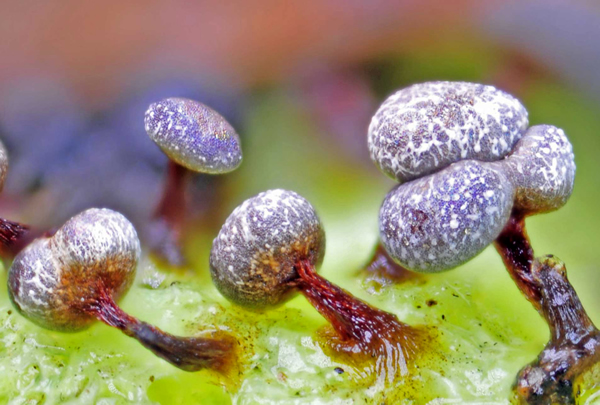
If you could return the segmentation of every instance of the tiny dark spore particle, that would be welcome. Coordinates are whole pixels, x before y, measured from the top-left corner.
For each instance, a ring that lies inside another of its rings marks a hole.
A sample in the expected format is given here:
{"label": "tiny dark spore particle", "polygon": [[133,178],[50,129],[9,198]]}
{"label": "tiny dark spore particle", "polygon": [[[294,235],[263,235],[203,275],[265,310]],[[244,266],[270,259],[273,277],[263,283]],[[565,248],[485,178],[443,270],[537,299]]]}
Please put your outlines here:
{"label": "tiny dark spore particle", "polygon": [[430,299],[426,301],[426,305],[429,307],[431,307],[437,305],[437,301],[432,299]]}

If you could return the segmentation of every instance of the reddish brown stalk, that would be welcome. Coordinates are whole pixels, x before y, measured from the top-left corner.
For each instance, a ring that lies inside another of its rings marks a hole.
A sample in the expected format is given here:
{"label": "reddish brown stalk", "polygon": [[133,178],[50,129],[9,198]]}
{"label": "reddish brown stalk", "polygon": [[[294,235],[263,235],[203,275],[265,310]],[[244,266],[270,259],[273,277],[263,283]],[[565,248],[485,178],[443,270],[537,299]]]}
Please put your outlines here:
{"label": "reddish brown stalk", "polygon": [[155,218],[162,218],[174,227],[181,227],[185,218],[187,187],[189,181],[190,171],[186,168],[170,160],[168,164],[166,182],[162,197],[155,214]]}
{"label": "reddish brown stalk", "polygon": [[342,289],[334,285],[316,273],[312,265],[306,261],[298,263],[297,270],[299,277],[298,287],[302,293],[309,301],[331,324],[335,333],[328,335],[325,341],[331,350],[344,357],[344,361],[355,365],[374,362],[378,375],[385,375],[390,383],[399,375],[405,375],[422,345],[423,332],[399,321],[395,315],[377,309],[358,299]]}
{"label": "reddish brown stalk", "polygon": [[515,210],[512,214],[507,224],[504,229],[495,241],[494,244],[512,278],[529,301],[539,310],[539,302],[540,298],[538,287],[532,277],[531,268],[534,258],[534,252],[525,229],[525,215]]}
{"label": "reddish brown stalk", "polygon": [[595,327],[585,311],[575,291],[569,282],[564,264],[551,256],[534,261],[531,274],[538,286],[540,296],[539,311],[550,327],[551,339],[535,361],[521,370],[517,379],[516,390],[522,402],[533,405],[554,404],[575,404],[574,387],[578,377],[600,362],[600,331]]}
{"label": "reddish brown stalk", "polygon": [[191,172],[186,168],[170,160],[168,164],[166,183],[161,200],[157,207],[154,217],[154,222],[151,226],[150,237],[156,253],[171,264],[176,265],[183,265],[185,261],[182,253],[181,238],[187,210],[187,189]]}
{"label": "reddish brown stalk", "polygon": [[210,337],[180,337],[169,334],[147,323],[140,321],[124,312],[116,303],[111,296],[101,289],[99,295],[85,310],[89,313],[108,325],[118,328],[126,335],[136,339],[145,347],[158,356],[175,366],[186,371],[197,371],[203,369],[211,369],[227,376],[231,374],[235,366],[237,357],[237,341],[230,335],[224,332],[213,332]]}
{"label": "reddish brown stalk", "polygon": [[575,404],[573,387],[578,376],[600,361],[600,334],[587,315],[575,291],[567,279],[566,270],[563,263],[550,256],[540,259],[534,259],[534,253],[525,228],[525,213],[513,212],[507,225],[495,242],[495,246],[502,258],[509,272],[519,288],[548,324],[551,334],[550,341],[535,361],[520,371],[516,384],[516,392],[523,403],[536,405],[549,404]]}
{"label": "reddish brown stalk", "polygon": [[29,226],[15,222],[0,218],[0,243],[1,249],[4,253],[4,255],[13,258],[25,245],[23,241],[31,242],[32,239],[28,237],[29,230]]}

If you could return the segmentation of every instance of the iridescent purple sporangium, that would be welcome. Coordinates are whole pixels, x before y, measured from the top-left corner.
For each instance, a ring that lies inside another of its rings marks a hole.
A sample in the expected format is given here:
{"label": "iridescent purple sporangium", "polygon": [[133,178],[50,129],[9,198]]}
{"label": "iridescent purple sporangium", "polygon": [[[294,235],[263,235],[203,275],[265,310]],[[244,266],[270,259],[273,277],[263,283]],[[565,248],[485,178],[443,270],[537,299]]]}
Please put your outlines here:
{"label": "iridescent purple sporangium", "polygon": [[209,107],[197,101],[181,98],[169,98],[150,105],[145,115],[145,128],[149,136],[163,151],[168,157],[178,164],[196,172],[215,174],[227,173],[237,168],[242,160],[242,154],[239,136],[230,124],[218,113]]}
{"label": "iridescent purple sporangium", "polygon": [[368,140],[372,158],[382,171],[401,183],[389,192],[380,209],[379,222],[381,242],[391,257],[405,268],[420,272],[437,272],[451,269],[473,258],[496,239],[506,224],[513,210],[529,215],[556,210],[564,205],[572,193],[575,173],[574,157],[571,145],[563,130],[549,125],[539,125],[528,128],[527,111],[516,98],[491,86],[460,82],[431,82],[414,85],[396,92],[385,101],[374,116],[370,126]]}

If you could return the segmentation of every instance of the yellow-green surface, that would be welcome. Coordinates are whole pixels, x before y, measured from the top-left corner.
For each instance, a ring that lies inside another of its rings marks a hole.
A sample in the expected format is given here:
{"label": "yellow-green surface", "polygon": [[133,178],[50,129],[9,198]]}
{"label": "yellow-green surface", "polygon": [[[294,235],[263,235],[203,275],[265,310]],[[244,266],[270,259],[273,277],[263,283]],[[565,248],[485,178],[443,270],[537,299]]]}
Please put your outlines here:
{"label": "yellow-green surface", "polygon": [[[198,404],[359,404],[363,403],[450,404],[508,404],[517,370],[536,357],[548,338],[548,328],[512,282],[492,248],[457,270],[398,285],[381,285],[358,271],[370,255],[376,240],[378,206],[392,183],[364,164],[348,160],[304,118],[303,113],[283,94],[271,92],[256,96],[247,115],[244,164],[232,177],[230,210],[242,200],[265,189],[277,187],[293,189],[312,202],[322,218],[327,236],[327,253],[321,274],[367,301],[394,314],[410,324],[437,326],[439,339],[418,361],[416,371],[391,387],[381,383],[370,385],[355,377],[350,368],[327,357],[315,341],[316,331],[326,323],[302,297],[297,297],[279,309],[262,314],[248,312],[230,305],[212,286],[208,272],[207,257],[213,235],[200,232],[188,247],[188,255],[194,259],[191,272],[168,274],[157,290],[143,285],[142,279],[157,272],[147,259],[140,264],[138,281],[121,304],[127,312],[173,333],[187,335],[216,327],[231,330],[243,338],[246,357],[239,386],[227,388],[210,372],[187,373],[170,366],[115,329],[99,324],[80,334],[53,333],[33,325],[13,310],[4,289],[0,296],[0,403],[23,404],[120,404],[125,403]],[[540,80],[522,95],[533,124],[550,123],[564,128],[574,144],[578,169],[575,191],[568,205],[558,212],[528,219],[528,227],[537,255],[553,253],[565,261],[572,281],[592,319],[600,325],[600,279],[598,239],[600,188],[600,116],[597,105],[564,88]],[[600,383],[591,381],[584,387],[579,400],[582,404],[600,403]],[[430,307],[424,303],[433,298],[438,304]],[[346,370],[342,375],[333,371],[336,366]],[[1,282],[7,281],[3,270]]]}

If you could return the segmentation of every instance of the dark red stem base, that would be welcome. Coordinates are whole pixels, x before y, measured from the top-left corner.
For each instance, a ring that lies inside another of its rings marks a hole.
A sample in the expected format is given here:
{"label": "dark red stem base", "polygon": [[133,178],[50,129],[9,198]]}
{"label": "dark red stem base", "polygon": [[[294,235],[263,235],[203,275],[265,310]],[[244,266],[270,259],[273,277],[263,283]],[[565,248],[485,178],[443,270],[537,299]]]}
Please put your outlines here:
{"label": "dark red stem base", "polygon": [[368,273],[380,276],[394,283],[399,283],[410,280],[417,279],[423,277],[419,273],[413,272],[396,263],[388,254],[380,241],[376,247],[372,257],[364,268]]}
{"label": "dark red stem base", "polygon": [[549,325],[551,336],[549,343],[534,362],[522,369],[517,378],[516,391],[522,403],[537,405],[548,404],[575,404],[574,385],[578,377],[600,361],[600,333],[587,315],[575,291],[569,282],[564,264],[550,255],[536,260],[525,229],[525,215],[515,211],[506,227],[496,241],[495,246],[502,258],[509,272],[523,293]]}
{"label": "dark red stem base", "polygon": [[26,225],[0,218],[0,248],[4,256],[8,256],[13,259],[24,246],[23,240],[28,239],[27,236],[30,228]]}
{"label": "dark red stem base", "polygon": [[140,321],[124,312],[116,303],[111,296],[102,292],[99,297],[85,310],[108,325],[118,328],[126,335],[135,338],[145,347],[164,360],[183,370],[192,372],[204,369],[211,369],[227,376],[231,374],[237,362],[237,341],[230,335],[224,332],[214,332],[211,337],[180,337],[169,334],[147,323]]}
{"label": "dark red stem base", "polygon": [[374,363],[377,374],[386,376],[389,382],[393,382],[397,376],[406,375],[411,364],[424,342],[424,332],[399,321],[395,315],[377,309],[358,299],[342,289],[334,285],[316,273],[314,268],[308,261],[301,261],[296,268],[299,276],[298,288],[309,301],[332,325],[334,333],[328,332],[325,341],[331,350],[344,357],[344,361],[358,367],[364,363]]}
{"label": "dark red stem base", "polygon": [[539,286],[534,282],[531,269],[534,258],[534,252],[525,229],[525,215],[519,212],[513,212],[506,226],[494,243],[496,249],[500,255],[509,273],[519,288],[538,311],[540,298]]}
{"label": "dark red stem base", "polygon": [[153,222],[150,228],[150,236],[152,249],[159,257],[168,263],[175,266],[181,266],[185,264],[185,261],[182,250],[182,243],[181,239],[187,210],[187,189],[191,172],[184,167],[169,160],[167,171],[167,176],[164,191],[155,213]]}

